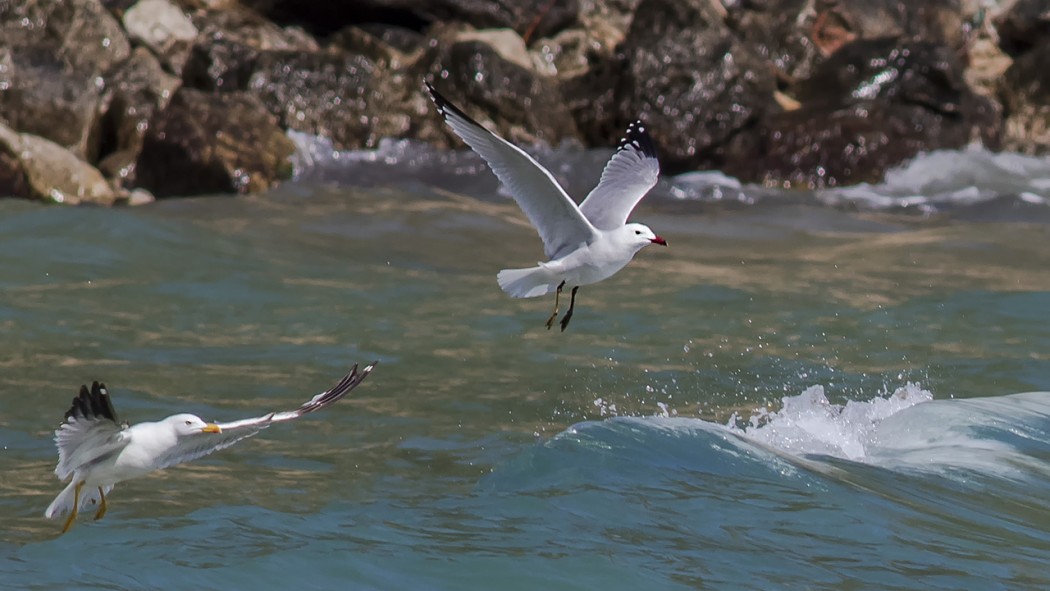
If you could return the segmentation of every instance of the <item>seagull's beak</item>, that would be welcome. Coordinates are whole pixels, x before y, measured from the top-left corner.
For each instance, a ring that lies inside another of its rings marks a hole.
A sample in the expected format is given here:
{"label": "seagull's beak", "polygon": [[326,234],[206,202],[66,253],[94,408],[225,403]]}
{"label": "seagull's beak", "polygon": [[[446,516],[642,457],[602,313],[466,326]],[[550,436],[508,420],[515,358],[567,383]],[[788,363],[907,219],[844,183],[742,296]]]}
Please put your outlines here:
{"label": "seagull's beak", "polygon": [[667,241],[662,237],[658,235],[654,235],[656,236],[650,241],[653,243],[658,244],[662,246],[667,246]]}
{"label": "seagull's beak", "polygon": [[202,427],[201,432],[204,433],[221,433],[222,431],[219,425],[213,423],[209,423]]}

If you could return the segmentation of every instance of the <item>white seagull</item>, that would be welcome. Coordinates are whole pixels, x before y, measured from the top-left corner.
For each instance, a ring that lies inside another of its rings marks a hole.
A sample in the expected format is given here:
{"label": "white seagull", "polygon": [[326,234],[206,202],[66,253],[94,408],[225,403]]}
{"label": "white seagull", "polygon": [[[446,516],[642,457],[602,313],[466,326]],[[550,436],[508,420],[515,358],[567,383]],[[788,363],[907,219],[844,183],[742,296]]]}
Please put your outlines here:
{"label": "white seagull", "polygon": [[116,483],[199,458],[232,445],[276,423],[292,420],[325,407],[341,399],[363,381],[377,363],[373,363],[359,371],[356,364],[336,385],[291,411],[272,412],[263,416],[224,423],[208,423],[193,414],[177,414],[156,422],[145,422],[130,426],[126,423],[119,423],[105,385],[94,381],[90,390],[83,385],[55,435],[59,458],[55,473],[61,481],[72,477],[69,483],[45,511],[45,518],[57,519],[68,513],[62,532],[70,530],[82,508],[97,506],[96,520],[102,518],[107,511],[106,496]]}
{"label": "white seagull", "polygon": [[600,181],[578,207],[550,173],[525,152],[482,126],[446,99],[427,81],[426,86],[439,112],[457,135],[485,160],[496,176],[507,188],[540,235],[549,261],[532,268],[501,270],[497,276],[498,284],[510,296],[518,298],[538,297],[554,291],[556,295],[554,309],[546,324],[549,330],[558,314],[559,297],[564,287],[572,286],[570,305],[561,322],[561,330],[565,330],[572,316],[576,294],[580,286],[596,283],[610,277],[626,266],[641,249],[651,244],[667,245],[667,241],[642,224],[625,222],[636,205],[657,182],[659,167],[654,144],[641,120],[632,123],[601,176]]}

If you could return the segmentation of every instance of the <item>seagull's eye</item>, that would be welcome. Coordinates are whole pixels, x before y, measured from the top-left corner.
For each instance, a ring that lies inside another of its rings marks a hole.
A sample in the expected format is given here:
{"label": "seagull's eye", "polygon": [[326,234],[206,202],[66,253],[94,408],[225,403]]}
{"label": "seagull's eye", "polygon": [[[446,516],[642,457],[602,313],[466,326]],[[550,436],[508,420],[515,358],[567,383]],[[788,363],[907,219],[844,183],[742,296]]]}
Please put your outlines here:
{"label": "seagull's eye", "polygon": [[637,235],[641,235],[641,231],[636,230],[635,233]]}
{"label": "seagull's eye", "polygon": [[184,422],[187,426],[191,426],[192,424],[192,422],[188,420]]}

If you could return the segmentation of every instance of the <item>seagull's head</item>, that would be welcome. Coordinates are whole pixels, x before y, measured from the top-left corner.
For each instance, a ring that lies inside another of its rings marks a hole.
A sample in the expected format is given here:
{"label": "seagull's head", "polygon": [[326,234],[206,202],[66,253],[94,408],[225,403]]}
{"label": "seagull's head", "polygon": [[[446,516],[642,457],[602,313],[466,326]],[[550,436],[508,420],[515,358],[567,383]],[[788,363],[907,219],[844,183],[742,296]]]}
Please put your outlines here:
{"label": "seagull's head", "polygon": [[190,414],[178,414],[172,416],[167,419],[173,426],[178,436],[183,437],[194,435],[201,433],[222,433],[221,428],[216,424],[206,422],[198,416]]}
{"label": "seagull's head", "polygon": [[638,223],[629,223],[624,226],[623,231],[627,238],[630,244],[634,246],[636,251],[651,244],[658,244],[663,246],[667,246],[666,240],[662,237],[654,233],[648,226]]}

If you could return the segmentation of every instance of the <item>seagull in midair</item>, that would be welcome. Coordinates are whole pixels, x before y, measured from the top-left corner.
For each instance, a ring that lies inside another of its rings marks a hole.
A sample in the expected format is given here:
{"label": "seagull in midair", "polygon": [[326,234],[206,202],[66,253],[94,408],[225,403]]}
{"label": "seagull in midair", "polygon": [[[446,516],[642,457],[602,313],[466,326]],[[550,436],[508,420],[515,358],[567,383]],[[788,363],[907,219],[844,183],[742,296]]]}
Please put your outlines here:
{"label": "seagull in midair", "polygon": [[311,399],[293,411],[271,412],[263,416],[224,423],[207,422],[192,414],[177,414],[156,422],[144,422],[133,425],[118,422],[106,385],[95,381],[89,389],[83,385],[54,435],[59,457],[55,472],[60,480],[71,480],[45,511],[45,518],[58,519],[69,513],[61,533],[68,531],[74,523],[80,510],[97,506],[95,520],[101,519],[107,511],[107,495],[116,483],[145,475],[151,472],[193,460],[230,446],[276,423],[292,420],[326,407],[342,398],[360,384],[377,364],[373,363],[359,371],[356,364],[335,386]]}
{"label": "seagull in midair", "polygon": [[610,277],[626,266],[641,249],[651,244],[667,245],[666,240],[641,223],[627,223],[627,218],[642,198],[657,183],[659,168],[655,146],[643,123],[639,120],[629,125],[614,154],[604,169],[598,184],[578,206],[548,171],[524,151],[482,126],[441,95],[428,81],[424,83],[439,112],[457,136],[483,158],[500,181],[505,185],[538,232],[549,260],[531,268],[501,270],[496,277],[499,285],[510,297],[521,298],[536,297],[555,292],[554,310],[546,323],[547,329],[551,328],[558,314],[560,296],[564,288],[571,287],[570,305],[560,323],[563,332],[572,318],[576,296],[580,286],[596,283]]}

